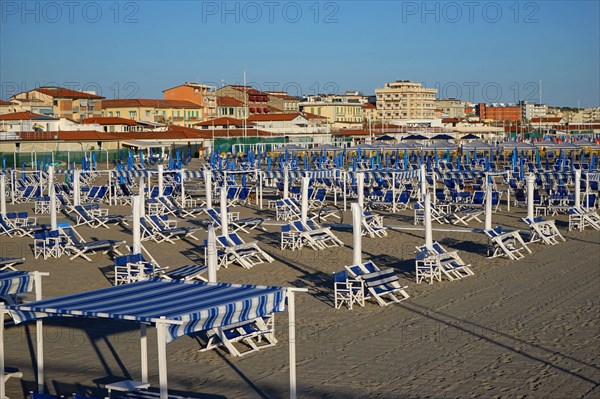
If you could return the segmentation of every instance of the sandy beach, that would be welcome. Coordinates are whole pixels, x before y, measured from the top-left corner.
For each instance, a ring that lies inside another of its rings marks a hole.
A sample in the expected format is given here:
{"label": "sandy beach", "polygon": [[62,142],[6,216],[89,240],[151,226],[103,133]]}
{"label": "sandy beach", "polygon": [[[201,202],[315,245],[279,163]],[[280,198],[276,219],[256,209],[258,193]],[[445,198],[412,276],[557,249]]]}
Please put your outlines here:
{"label": "sandy beach", "polygon": [[[567,232],[566,216],[553,217],[567,241],[555,246],[531,244],[532,254],[519,261],[486,258],[486,236],[481,232],[445,232],[446,225],[434,224],[433,238],[448,248],[458,250],[463,258],[472,265],[475,275],[459,281],[415,284],[414,247],[424,242],[424,232],[412,224],[412,209],[395,214],[385,214],[384,224],[394,227],[385,238],[363,238],[363,259],[394,268],[412,298],[384,308],[372,302],[352,310],[333,308],[332,274],[352,262],[352,231],[334,229],[346,246],[320,251],[305,249],[293,251],[279,249],[279,227],[270,225],[266,231],[254,230],[241,237],[255,240],[276,259],[274,263],[258,265],[249,270],[233,265],[219,271],[218,281],[309,288],[308,294],[296,294],[298,395],[303,398],[434,398],[479,397],[600,398],[600,232],[591,230]],[[106,396],[105,383],[140,377],[139,331],[136,324],[95,319],[45,319],[45,380],[48,392],[69,395],[74,392],[101,397]],[[183,337],[167,345],[169,388],[171,393],[204,398],[285,398],[288,394],[287,312],[276,314],[277,345],[238,359],[219,349],[201,353],[195,338]],[[81,259],[35,260],[31,249],[32,239],[0,237],[2,257],[24,256],[28,259],[19,269],[50,272],[43,280],[44,298],[111,286],[112,260],[106,255],[96,254],[91,263]],[[24,375],[22,380],[9,379],[6,394],[13,399],[23,398],[35,388],[35,322],[16,326],[7,324],[5,332],[6,366],[18,368]],[[143,244],[162,266],[175,267],[203,260],[205,229],[198,233],[199,241],[178,241],[174,244],[147,242]],[[131,231],[115,225],[109,229],[77,227],[83,237],[121,239],[131,243]],[[501,212],[494,214],[494,223],[510,229],[528,229],[521,220],[527,210],[513,207],[509,213],[504,205]],[[150,385],[158,387],[157,349],[154,329],[149,329]],[[257,215],[275,220],[275,211],[255,208],[241,208],[242,216]],[[131,206],[112,206],[111,213],[131,214]],[[21,204],[8,209],[32,211],[32,204]],[[344,215],[344,223],[352,223],[349,209]],[[49,222],[49,215],[39,215],[38,222]],[[472,222],[470,227],[481,228],[482,224]],[[194,221],[186,220],[183,225],[194,225]]]}

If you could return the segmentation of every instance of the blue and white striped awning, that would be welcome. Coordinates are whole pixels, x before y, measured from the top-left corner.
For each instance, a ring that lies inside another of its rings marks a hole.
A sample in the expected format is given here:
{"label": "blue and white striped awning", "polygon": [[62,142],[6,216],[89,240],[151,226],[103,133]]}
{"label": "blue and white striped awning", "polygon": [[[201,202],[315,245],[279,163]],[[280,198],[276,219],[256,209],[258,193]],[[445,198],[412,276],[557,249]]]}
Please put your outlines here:
{"label": "blue and white striped awning", "polygon": [[31,292],[33,288],[34,280],[32,273],[24,271],[0,271],[0,296],[12,295],[24,292]]}
{"label": "blue and white striped awning", "polygon": [[143,177],[145,178],[153,176],[151,175],[156,175],[158,172],[155,170],[135,170],[131,171],[113,171],[112,173],[112,177],[115,178],[119,178],[121,177],[126,178],[138,178]]}
{"label": "blue and white striped awning", "polygon": [[596,181],[600,181],[600,172],[589,172],[585,174],[589,180]]}
{"label": "blue and white striped awning", "polygon": [[187,170],[183,171],[183,176],[185,179],[196,178],[204,178],[204,172],[201,170],[191,171],[193,170]]}
{"label": "blue and white striped awning", "polygon": [[150,323],[163,322],[169,324],[167,341],[169,342],[181,336],[216,327],[249,320],[275,312],[285,311],[286,287],[243,285],[220,283],[189,282],[173,280],[152,279],[135,283],[127,284],[19,305],[6,306],[16,323],[45,317],[68,316],[108,318]]}

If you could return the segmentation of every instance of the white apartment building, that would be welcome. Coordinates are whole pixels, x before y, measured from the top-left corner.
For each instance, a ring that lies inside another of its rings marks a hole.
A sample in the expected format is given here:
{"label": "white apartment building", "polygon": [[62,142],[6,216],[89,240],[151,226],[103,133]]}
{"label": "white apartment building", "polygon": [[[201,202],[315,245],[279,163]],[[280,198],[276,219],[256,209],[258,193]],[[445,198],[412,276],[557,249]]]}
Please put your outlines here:
{"label": "white apartment building", "polygon": [[421,87],[421,83],[408,81],[396,81],[394,82],[386,82],[384,88],[375,88],[377,111],[377,118],[383,120],[412,119],[431,119],[435,118],[435,97],[438,90],[431,88],[425,88]]}
{"label": "white apartment building", "polygon": [[542,118],[548,116],[548,108],[547,104],[530,103],[524,100],[519,103],[521,107],[522,113],[522,119],[530,121],[533,118]]}

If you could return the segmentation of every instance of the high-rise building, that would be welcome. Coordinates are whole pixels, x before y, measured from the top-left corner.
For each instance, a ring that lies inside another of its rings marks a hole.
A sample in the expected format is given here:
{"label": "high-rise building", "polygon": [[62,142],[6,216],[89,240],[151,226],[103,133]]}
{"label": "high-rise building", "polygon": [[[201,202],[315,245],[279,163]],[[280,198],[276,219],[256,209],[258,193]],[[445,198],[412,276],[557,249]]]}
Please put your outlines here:
{"label": "high-rise building", "polygon": [[406,81],[396,81],[394,82],[386,82],[384,88],[375,89],[376,98],[377,114],[378,119],[386,120],[403,119],[431,119],[435,118],[435,97],[438,90],[431,88],[423,88],[421,83]]}
{"label": "high-rise building", "polygon": [[530,103],[526,100],[522,100],[519,104],[521,107],[522,115],[522,119],[530,121],[534,118],[542,118],[547,116],[548,112],[548,107],[546,104]]}

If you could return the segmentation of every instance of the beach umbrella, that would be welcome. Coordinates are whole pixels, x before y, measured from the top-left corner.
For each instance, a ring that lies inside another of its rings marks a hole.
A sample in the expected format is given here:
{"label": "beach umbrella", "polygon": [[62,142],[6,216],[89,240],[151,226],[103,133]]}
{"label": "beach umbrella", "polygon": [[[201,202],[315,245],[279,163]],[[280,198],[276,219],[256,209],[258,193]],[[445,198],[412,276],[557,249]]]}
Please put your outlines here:
{"label": "beach umbrella", "polygon": [[242,187],[246,187],[247,185],[247,176],[245,173],[242,175],[241,182]]}
{"label": "beach umbrella", "polygon": [[530,220],[534,220],[534,197],[535,181],[535,177],[533,173],[530,173],[527,177],[526,183],[527,195],[527,216]]}
{"label": "beach umbrella", "polygon": [[211,170],[207,168],[207,169],[204,170],[205,183],[205,187],[206,203],[207,209],[212,209],[212,174]]}
{"label": "beach umbrella", "polygon": [[491,230],[492,228],[492,186],[489,181],[489,175],[487,178],[486,190],[485,205],[485,218],[484,229],[487,230]]}
{"label": "beach umbrella", "polygon": [[76,205],[80,205],[80,177],[79,179],[80,171],[78,170],[74,170],[73,173],[73,184],[74,188],[73,195],[73,204]]}
{"label": "beach umbrella", "polygon": [[133,196],[132,201],[132,211],[133,221],[132,228],[133,242],[131,254],[141,254],[142,249],[141,240],[141,200],[139,195],[137,196]]}
{"label": "beach umbrella", "polygon": [[271,156],[267,156],[267,171],[270,172],[272,171],[272,160]]}
{"label": "beach umbrella", "polygon": [[580,169],[576,169],[574,172],[575,176],[575,205],[574,203],[575,208],[579,208],[581,205],[580,201],[581,191],[581,173],[582,173]]}
{"label": "beach umbrella", "polygon": [[212,283],[217,281],[217,258],[216,239],[216,235],[214,225],[210,224],[208,226],[207,255],[208,277],[208,281]]}
{"label": "beach umbrella", "polygon": [[97,162],[96,153],[92,153],[92,161],[94,171],[96,168],[97,170]]}
{"label": "beach umbrella", "polygon": [[536,149],[536,165],[538,169],[541,169],[541,158],[539,149],[540,148]]}
{"label": "beach umbrella", "polygon": [[432,248],[433,246],[432,230],[431,211],[431,205],[430,194],[424,194],[424,216],[425,238],[425,244],[427,248]]}
{"label": "beach umbrella", "polygon": [[285,199],[289,198],[289,172],[288,167],[289,166],[285,165],[283,171],[283,186],[284,184],[283,191],[283,198]]}
{"label": "beach umbrella", "polygon": [[361,206],[357,203],[352,203],[351,206],[352,211],[353,229],[353,265],[358,265],[362,263],[362,210]]}
{"label": "beach umbrella", "polygon": [[488,150],[488,153],[486,157],[485,158],[485,171],[489,171],[490,169],[490,157],[491,155]]}
{"label": "beach umbrella", "polygon": [[139,183],[139,187],[140,207],[140,217],[145,217],[145,181],[143,177],[140,177]]}
{"label": "beach umbrella", "polygon": [[1,177],[0,175],[0,214],[5,216],[6,212],[6,175],[2,175]]}
{"label": "beach umbrella", "polygon": [[221,185],[220,192],[220,215],[221,219],[222,235],[227,236],[228,234],[228,222],[227,199],[227,187],[225,181],[222,187]]}
{"label": "beach umbrella", "polygon": [[2,170],[5,174],[6,172],[6,159],[7,158],[3,157],[2,162]]}
{"label": "beach umbrella", "polygon": [[404,149],[404,155],[403,153],[404,161],[404,170],[407,170],[409,165],[409,160],[408,155],[406,149]]}
{"label": "beach umbrella", "polygon": [[359,205],[361,209],[364,209],[364,183],[365,177],[364,173],[360,172],[356,173],[357,187],[357,200]]}
{"label": "beach umbrella", "polygon": [[421,165],[420,168],[420,177],[419,175],[420,181],[420,185],[421,193],[420,191],[421,198],[425,198],[424,197],[427,193],[427,185],[426,174],[425,165]]}
{"label": "beach umbrella", "polygon": [[139,156],[140,162],[141,167],[143,168],[145,167],[144,164],[144,156],[143,152],[140,152]]}
{"label": "beach umbrella", "polygon": [[521,181],[524,180],[524,169],[525,160],[522,158],[520,158],[519,161],[519,178]]}
{"label": "beach umbrella", "polygon": [[446,150],[446,160],[447,162],[451,162],[451,155],[449,150]]}
{"label": "beach umbrella", "polygon": [[56,202],[54,178],[54,166],[50,166],[48,172],[48,188],[50,200],[50,210],[51,230],[57,230],[57,215]]}
{"label": "beach umbrella", "polygon": [[301,203],[301,220],[303,225],[306,225],[308,217],[307,218],[308,212],[308,190],[310,183],[310,178],[308,177],[303,177],[302,180]]}
{"label": "beach umbrella", "polygon": [[436,151],[434,151],[435,169],[439,168],[439,163],[438,152]]}

